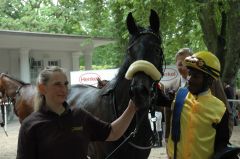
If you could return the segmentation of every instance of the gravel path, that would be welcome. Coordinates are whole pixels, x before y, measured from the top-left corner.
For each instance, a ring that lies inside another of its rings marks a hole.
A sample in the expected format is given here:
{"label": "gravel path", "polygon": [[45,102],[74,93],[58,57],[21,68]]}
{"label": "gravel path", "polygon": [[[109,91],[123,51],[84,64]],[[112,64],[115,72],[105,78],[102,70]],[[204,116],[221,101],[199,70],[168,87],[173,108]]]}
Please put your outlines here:
{"label": "gravel path", "polygon": [[[0,128],[0,159],[15,159],[16,157],[17,146],[18,134],[19,129],[20,125],[16,117],[8,125],[7,129],[8,137],[5,134],[2,128]],[[165,147],[160,147],[162,148],[153,148],[150,155],[149,159],[165,159],[167,158],[166,155]],[[240,146],[240,125],[234,127],[234,131],[233,134],[231,138],[231,143],[235,145]]]}
{"label": "gravel path", "polygon": [[18,133],[20,126],[18,119],[14,118],[7,126],[7,130],[8,136],[6,136],[3,130],[4,129],[0,127],[0,159],[15,159],[16,157],[17,143],[18,137]]}

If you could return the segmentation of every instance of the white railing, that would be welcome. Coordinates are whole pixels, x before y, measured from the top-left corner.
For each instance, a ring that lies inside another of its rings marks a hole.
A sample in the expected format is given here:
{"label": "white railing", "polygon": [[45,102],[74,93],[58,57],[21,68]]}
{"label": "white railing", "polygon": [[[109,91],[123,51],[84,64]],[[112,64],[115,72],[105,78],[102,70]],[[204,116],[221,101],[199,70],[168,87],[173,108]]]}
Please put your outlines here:
{"label": "white railing", "polygon": [[240,100],[234,99],[226,99],[230,102],[240,102]]}

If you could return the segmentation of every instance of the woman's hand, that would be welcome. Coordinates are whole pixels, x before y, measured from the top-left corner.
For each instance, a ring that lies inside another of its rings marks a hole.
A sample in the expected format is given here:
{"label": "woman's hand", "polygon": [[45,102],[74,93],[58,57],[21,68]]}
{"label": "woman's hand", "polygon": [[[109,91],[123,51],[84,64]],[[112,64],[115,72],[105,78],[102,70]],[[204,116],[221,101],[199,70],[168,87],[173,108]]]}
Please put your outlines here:
{"label": "woman's hand", "polygon": [[135,113],[138,109],[132,100],[129,100],[128,106],[121,116],[111,123],[111,127],[112,127],[111,131],[106,141],[114,141],[120,138],[127,129],[131,122],[135,114]]}
{"label": "woman's hand", "polygon": [[136,106],[134,102],[130,99],[128,105],[129,107],[133,108],[135,112],[138,111],[139,108]]}

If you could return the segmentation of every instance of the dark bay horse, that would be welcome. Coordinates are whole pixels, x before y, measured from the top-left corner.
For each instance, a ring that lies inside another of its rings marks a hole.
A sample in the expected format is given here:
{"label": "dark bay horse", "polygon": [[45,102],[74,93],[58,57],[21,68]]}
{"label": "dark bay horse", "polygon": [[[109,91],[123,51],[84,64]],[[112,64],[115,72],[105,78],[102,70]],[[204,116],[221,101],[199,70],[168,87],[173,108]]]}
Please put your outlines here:
{"label": "dark bay horse", "polygon": [[34,98],[36,93],[35,86],[32,85],[16,79],[12,77],[7,74],[3,73],[1,73],[0,76],[0,91],[5,101],[10,102],[13,104],[15,113],[18,117],[20,122],[21,123],[23,119],[33,112],[33,110]]}
{"label": "dark bay horse", "polygon": [[150,25],[148,28],[144,28],[137,25],[131,13],[128,14],[127,19],[127,26],[130,36],[125,60],[120,68],[118,73],[114,79],[110,81],[101,89],[85,85],[75,85],[71,87],[68,98],[68,103],[75,107],[82,107],[101,119],[110,122],[114,120],[121,115],[126,108],[130,97],[139,108],[140,108],[124,136],[119,140],[115,142],[95,142],[91,144],[90,143],[89,154],[92,158],[104,159],[132,132],[133,132],[137,126],[137,132],[134,137],[131,138],[116,151],[111,158],[118,159],[147,159],[150,153],[152,145],[152,132],[148,118],[148,108],[150,107],[151,99],[151,88],[154,82],[158,81],[160,77],[154,77],[158,74],[163,74],[163,67],[164,57],[161,45],[162,43],[159,31],[160,24],[158,15],[155,11],[151,10],[150,19],[149,17]]}

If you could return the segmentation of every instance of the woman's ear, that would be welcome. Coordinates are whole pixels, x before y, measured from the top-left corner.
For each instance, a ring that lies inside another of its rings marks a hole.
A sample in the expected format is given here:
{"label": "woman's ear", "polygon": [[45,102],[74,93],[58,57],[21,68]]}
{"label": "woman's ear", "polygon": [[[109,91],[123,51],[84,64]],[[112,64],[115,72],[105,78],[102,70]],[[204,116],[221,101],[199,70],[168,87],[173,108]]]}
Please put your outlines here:
{"label": "woman's ear", "polygon": [[45,85],[43,84],[39,84],[38,87],[38,91],[39,89],[40,94],[45,95],[46,89]]}

